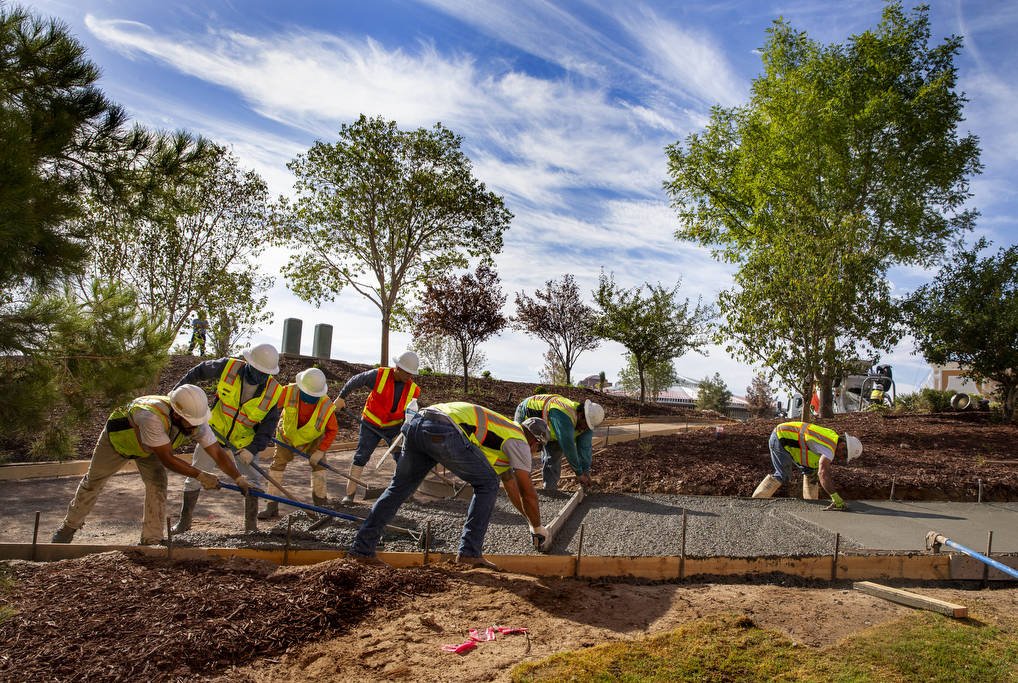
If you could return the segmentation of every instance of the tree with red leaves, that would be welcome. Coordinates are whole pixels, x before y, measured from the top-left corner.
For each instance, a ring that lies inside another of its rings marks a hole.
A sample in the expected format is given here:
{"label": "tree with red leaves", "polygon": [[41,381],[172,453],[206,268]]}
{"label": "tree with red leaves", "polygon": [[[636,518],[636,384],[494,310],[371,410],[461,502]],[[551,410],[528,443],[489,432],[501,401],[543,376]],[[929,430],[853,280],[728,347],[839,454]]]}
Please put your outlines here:
{"label": "tree with red leaves", "polygon": [[601,340],[589,328],[595,316],[594,310],[582,302],[574,277],[570,274],[565,274],[561,281],[549,280],[543,290],[536,290],[534,300],[522,291],[516,294],[517,313],[513,320],[513,327],[539,338],[548,344],[557,364],[564,372],[565,384],[571,384],[571,371],[581,353],[596,348]]}
{"label": "tree with red leaves", "polygon": [[502,291],[499,276],[495,270],[485,265],[479,265],[475,274],[466,273],[458,278],[451,275],[439,277],[427,285],[414,324],[414,333],[423,337],[439,335],[451,338],[457,346],[463,369],[463,390],[468,391],[468,370],[480,344],[506,327],[508,321],[501,312],[507,297]]}

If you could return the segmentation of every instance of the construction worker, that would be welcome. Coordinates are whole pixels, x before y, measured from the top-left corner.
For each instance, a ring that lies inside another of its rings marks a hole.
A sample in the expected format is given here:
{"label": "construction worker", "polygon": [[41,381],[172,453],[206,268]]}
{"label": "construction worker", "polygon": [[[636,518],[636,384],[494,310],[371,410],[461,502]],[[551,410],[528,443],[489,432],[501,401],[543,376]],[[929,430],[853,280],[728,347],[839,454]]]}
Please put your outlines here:
{"label": "construction worker", "polygon": [[468,509],[456,561],[471,566],[496,568],[482,556],[483,541],[496,500],[501,480],[512,503],[527,519],[533,542],[541,550],[547,550],[552,541],[550,533],[541,523],[538,499],[530,478],[532,458],[549,439],[548,425],[539,418],[530,418],[520,425],[495,412],[474,404],[463,402],[451,402],[427,407],[411,417],[401,429],[404,435],[403,448],[390,485],[376,502],[355,537],[349,557],[367,564],[385,564],[376,557],[375,550],[382,531],[395,515],[401,505],[417,488],[431,469],[439,462],[473,487],[473,496]]}
{"label": "construction worker", "polygon": [[200,312],[196,312],[196,317],[191,321],[192,333],[188,349],[188,354],[192,354],[196,346],[200,348],[200,355],[204,357],[205,353],[208,327],[208,323]]}
{"label": "construction worker", "polygon": [[248,480],[234,467],[231,456],[219,446],[207,424],[210,414],[207,397],[202,389],[193,385],[182,385],[172,390],[168,396],[142,396],[112,412],[95,446],[88,471],[81,480],[61,526],[52,536],[51,543],[69,543],[94,506],[100,492],[111,476],[124,467],[128,460],[134,460],[145,487],[145,498],[141,540],[143,546],[162,542],[166,515],[167,481],[166,469],[194,478],[206,489],[219,488],[216,475],[189,465],[172,454],[173,450],[191,438],[206,448],[219,466],[246,494],[251,489]]}
{"label": "construction worker", "polygon": [[540,417],[548,423],[551,431],[550,441],[544,448],[542,454],[542,467],[543,487],[544,491],[556,491],[561,475],[561,466],[563,455],[576,474],[579,482],[586,488],[593,484],[589,472],[592,465],[592,444],[593,430],[604,420],[605,412],[602,406],[587,399],[582,403],[554,394],[540,394],[525,398],[517,407],[514,417],[518,423],[529,417]]}
{"label": "construction worker", "polygon": [[[276,435],[276,439],[310,455],[312,501],[315,506],[324,506],[328,503],[325,474],[325,453],[337,434],[338,428],[334,406],[327,396],[328,386],[324,373],[319,368],[310,368],[296,374],[295,383],[285,386],[279,405],[282,415]],[[276,443],[270,472],[276,480],[281,481],[287,464],[294,458],[293,452]],[[278,501],[268,501],[266,508],[258,515],[258,519],[268,519],[278,516]],[[268,486],[269,493],[283,497],[283,493],[270,482]]]}
{"label": "construction worker", "polygon": [[357,447],[350,469],[350,478],[342,504],[353,503],[357,485],[354,479],[360,479],[364,468],[382,437],[390,446],[403,424],[407,406],[420,395],[420,387],[411,379],[418,374],[419,360],[415,352],[407,351],[394,359],[394,367],[383,367],[366,371],[350,378],[341,390],[335,402],[337,410],[345,410],[347,395],[358,388],[370,387],[371,391],[365,403],[361,416]]}
{"label": "construction worker", "polygon": [[[217,398],[212,410],[208,425],[218,434],[217,441],[235,454],[238,468],[250,481],[260,481],[250,464],[269,443],[277,424],[280,410],[278,405],[284,389],[273,376],[279,371],[277,350],[270,344],[260,344],[244,351],[243,360],[227,357],[203,362],[193,367],[176,385],[218,379],[216,388]],[[190,529],[194,510],[201,490],[201,484],[196,478],[188,477],[184,484],[183,500],[179,520],[172,531],[179,533]],[[255,496],[246,496],[245,501],[245,532],[257,531],[258,504]],[[202,445],[198,444],[195,448],[192,464],[205,470],[213,463]]]}
{"label": "construction worker", "polygon": [[768,445],[775,473],[766,476],[753,493],[752,498],[770,498],[788,478],[788,471],[797,466],[803,475],[803,499],[816,500],[819,494],[818,485],[823,487],[833,501],[824,510],[848,511],[849,507],[837,492],[830,470],[836,457],[842,453],[848,463],[862,455],[863,448],[859,439],[846,433],[840,438],[835,430],[799,421],[781,423],[773,430],[769,438]]}

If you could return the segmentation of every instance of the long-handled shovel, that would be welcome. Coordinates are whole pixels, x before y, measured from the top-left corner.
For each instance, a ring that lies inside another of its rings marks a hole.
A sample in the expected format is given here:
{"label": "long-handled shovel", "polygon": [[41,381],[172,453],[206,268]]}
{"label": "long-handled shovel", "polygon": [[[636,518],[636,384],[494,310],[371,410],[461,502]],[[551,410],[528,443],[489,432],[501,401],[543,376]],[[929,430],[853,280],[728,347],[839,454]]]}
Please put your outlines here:
{"label": "long-handled shovel", "polygon": [[[256,463],[252,460],[250,466],[254,469],[266,479],[274,485],[288,497],[293,498],[292,494],[280,482],[270,475]],[[214,434],[236,458],[238,450],[222,435],[216,429],[210,425],[210,428]]]}
{"label": "long-handled shovel", "polygon": [[[363,523],[365,518],[339,512],[331,509],[304,503],[294,500],[266,493],[253,488],[247,494],[253,496],[303,509],[321,514],[357,522]],[[409,529],[386,524],[385,530],[409,535],[417,543],[421,543],[423,539],[423,534]],[[220,481],[220,487],[243,493],[241,488],[236,485]]]}
{"label": "long-handled shovel", "polygon": [[[384,492],[385,488],[370,487],[362,480],[342,472],[323,460],[319,463],[328,470],[358,484],[366,489],[364,499],[376,499]],[[306,459],[310,460],[310,456],[302,451],[282,441],[270,437],[270,441]]]}

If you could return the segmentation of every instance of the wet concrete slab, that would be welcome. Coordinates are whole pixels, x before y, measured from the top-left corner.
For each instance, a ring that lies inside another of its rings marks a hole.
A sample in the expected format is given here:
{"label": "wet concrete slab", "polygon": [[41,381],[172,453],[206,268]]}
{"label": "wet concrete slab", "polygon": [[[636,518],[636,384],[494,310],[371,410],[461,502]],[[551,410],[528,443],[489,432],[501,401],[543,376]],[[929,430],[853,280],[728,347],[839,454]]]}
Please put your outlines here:
{"label": "wet concrete slab", "polygon": [[797,507],[788,511],[789,515],[833,533],[840,533],[843,542],[848,541],[852,546],[868,550],[925,550],[925,536],[930,531],[936,531],[956,542],[979,552],[986,552],[987,531],[993,531],[993,552],[1018,552],[1018,502],[975,503],[894,501],[850,501],[851,512],[826,512],[816,506]]}

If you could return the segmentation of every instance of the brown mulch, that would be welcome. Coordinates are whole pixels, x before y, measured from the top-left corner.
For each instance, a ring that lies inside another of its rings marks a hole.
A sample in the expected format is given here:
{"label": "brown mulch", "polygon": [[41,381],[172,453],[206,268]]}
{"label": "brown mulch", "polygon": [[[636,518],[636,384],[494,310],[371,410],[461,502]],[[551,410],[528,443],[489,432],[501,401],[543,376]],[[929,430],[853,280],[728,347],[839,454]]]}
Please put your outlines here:
{"label": "brown mulch", "polygon": [[[977,500],[979,478],[983,481],[983,500],[999,501],[1018,500],[1018,424],[996,422],[989,412],[971,412],[930,414],[904,414],[856,413],[839,415],[818,423],[859,437],[864,445],[864,454],[849,465],[839,458],[833,473],[839,494],[850,499],[888,499],[893,478],[896,500]],[[711,495],[750,496],[762,478],[773,471],[766,442],[772,430],[781,420],[771,419],[724,426],[720,439],[712,428],[612,445],[594,458],[592,473],[600,491]],[[777,492],[779,496],[801,496],[801,483],[797,474]],[[986,460],[1007,460],[1014,464],[991,464]]]}
{"label": "brown mulch", "polygon": [[443,591],[448,586],[446,576],[433,570],[402,572],[386,568],[364,567],[340,559],[304,568],[280,569],[270,563],[245,560],[170,563],[137,555],[108,553],[44,565],[14,564],[15,589],[9,596],[16,614],[0,623],[0,680],[158,680],[209,673],[253,659],[281,654],[291,645],[311,642],[345,631],[381,607],[391,607],[419,595]]}

